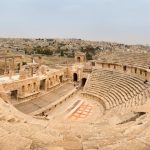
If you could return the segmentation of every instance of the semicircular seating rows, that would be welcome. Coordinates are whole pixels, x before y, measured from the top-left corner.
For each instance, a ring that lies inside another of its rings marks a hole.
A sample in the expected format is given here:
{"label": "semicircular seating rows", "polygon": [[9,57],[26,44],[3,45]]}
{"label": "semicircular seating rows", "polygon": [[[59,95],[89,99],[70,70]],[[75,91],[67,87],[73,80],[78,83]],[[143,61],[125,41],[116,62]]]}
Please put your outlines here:
{"label": "semicircular seating rows", "polygon": [[91,74],[90,78],[88,80],[85,88],[84,89],[84,93],[86,93],[89,95],[95,95],[105,104],[106,108],[106,110],[108,110],[121,106],[123,106],[123,108],[131,108],[135,107],[140,106],[146,103],[147,100],[150,96],[150,90],[149,88],[150,86],[147,82],[145,85],[144,81],[145,80],[138,77],[126,74],[124,74],[120,72],[109,70],[105,70],[95,69]]}

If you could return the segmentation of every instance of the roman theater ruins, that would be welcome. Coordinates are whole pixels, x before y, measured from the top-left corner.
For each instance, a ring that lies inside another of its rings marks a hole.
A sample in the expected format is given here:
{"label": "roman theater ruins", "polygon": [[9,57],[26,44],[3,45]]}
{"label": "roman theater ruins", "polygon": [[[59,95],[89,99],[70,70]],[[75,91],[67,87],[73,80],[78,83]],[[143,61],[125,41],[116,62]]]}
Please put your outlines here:
{"label": "roman theater ruins", "polygon": [[87,61],[84,53],[76,52],[74,62],[73,64],[70,63],[55,65],[55,67],[48,67],[42,63],[42,56],[38,55],[33,55],[30,63],[23,63],[23,56],[19,55],[14,55],[0,56],[1,61],[5,64],[3,69],[4,73],[0,78],[0,150],[134,150],[150,150],[150,61],[150,53],[133,53],[129,52],[107,53],[101,53],[95,60]]}

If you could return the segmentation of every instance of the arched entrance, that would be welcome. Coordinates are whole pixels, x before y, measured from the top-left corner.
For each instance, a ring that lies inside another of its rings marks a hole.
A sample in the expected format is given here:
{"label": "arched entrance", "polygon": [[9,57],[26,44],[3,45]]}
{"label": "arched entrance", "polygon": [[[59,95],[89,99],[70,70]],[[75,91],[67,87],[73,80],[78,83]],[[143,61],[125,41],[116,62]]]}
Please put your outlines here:
{"label": "arched entrance", "polygon": [[77,73],[74,73],[73,76],[73,81],[77,82],[78,81],[78,77]]}
{"label": "arched entrance", "polygon": [[40,81],[40,90],[45,90],[46,79],[44,79]]}
{"label": "arched entrance", "polygon": [[77,57],[77,62],[80,62],[80,57]]}
{"label": "arched entrance", "polygon": [[82,78],[81,82],[81,86],[84,87],[85,84],[87,79],[86,78]]}
{"label": "arched entrance", "polygon": [[11,99],[13,99],[17,100],[17,96],[18,92],[17,90],[13,90],[12,92],[11,90]]}

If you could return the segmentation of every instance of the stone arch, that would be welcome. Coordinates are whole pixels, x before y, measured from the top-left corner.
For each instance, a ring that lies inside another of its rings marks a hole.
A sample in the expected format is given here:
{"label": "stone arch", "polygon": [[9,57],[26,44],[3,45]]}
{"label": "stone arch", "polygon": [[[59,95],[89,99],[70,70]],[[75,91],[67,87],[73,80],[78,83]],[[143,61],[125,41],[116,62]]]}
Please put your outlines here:
{"label": "stone arch", "polygon": [[33,85],[33,90],[36,91],[36,82],[34,82]]}
{"label": "stone arch", "polygon": [[81,58],[79,57],[77,57],[77,62],[81,62]]}
{"label": "stone arch", "polygon": [[11,92],[11,99],[13,99],[17,100],[18,94],[18,90],[14,90],[12,91]]}
{"label": "stone arch", "polygon": [[46,79],[44,79],[40,81],[40,90],[45,90],[46,89],[45,85],[46,87]]}
{"label": "stone arch", "polygon": [[77,73],[74,73],[73,76],[73,81],[77,81],[76,82],[78,81],[78,77]]}
{"label": "stone arch", "polygon": [[82,78],[81,82],[81,86],[84,87],[87,79],[86,78]]}
{"label": "stone arch", "polygon": [[28,87],[28,92],[31,92],[31,84],[29,82]]}
{"label": "stone arch", "polygon": [[22,88],[22,92],[24,95],[25,91],[25,86],[23,84]]}

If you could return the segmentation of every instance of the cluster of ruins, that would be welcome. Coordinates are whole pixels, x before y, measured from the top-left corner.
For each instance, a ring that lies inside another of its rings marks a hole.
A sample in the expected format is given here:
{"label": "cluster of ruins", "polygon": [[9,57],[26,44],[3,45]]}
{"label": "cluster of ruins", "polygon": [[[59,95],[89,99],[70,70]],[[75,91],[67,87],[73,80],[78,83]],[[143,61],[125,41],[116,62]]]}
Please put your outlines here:
{"label": "cluster of ruins", "polygon": [[[22,61],[23,57],[18,55],[16,56],[1,56],[0,58],[4,59],[5,63],[4,70],[4,74],[5,75],[1,76],[0,81],[1,87],[3,87],[3,91],[1,91],[1,95],[3,98],[3,95],[7,96],[7,101],[8,99],[12,102],[18,103],[38,97],[39,94],[43,92],[47,92],[53,88],[60,85],[60,84],[65,82],[72,78],[72,76],[75,76],[73,80],[77,81],[80,79],[82,71],[83,65],[81,65],[85,60],[85,55],[83,54],[77,54],[75,57],[75,61],[78,62],[78,66],[70,66],[72,65],[64,66],[60,66],[60,69],[52,69],[46,66],[41,64],[41,56],[36,55],[32,57],[32,63],[25,64],[23,65]],[[20,59],[18,70],[16,72],[15,63],[15,59],[19,59],[18,58]]]}
{"label": "cluster of ruins", "polygon": [[[110,147],[111,143],[113,146],[113,139],[118,144],[117,142],[126,137],[127,132],[123,136],[119,134],[125,130],[126,130],[126,126],[120,126],[127,122],[131,128],[134,122],[129,122],[139,118],[144,115],[148,115],[150,111],[150,106],[149,102],[150,96],[150,68],[149,63],[150,65],[149,57],[143,53],[137,53],[138,57],[131,53],[102,55],[96,60],[86,61],[86,54],[76,51],[75,56],[74,64],[59,65],[55,68],[50,68],[42,63],[42,57],[39,55],[32,55],[30,63],[23,63],[23,56],[18,55],[10,56],[0,56],[0,57],[4,62],[4,72],[0,79],[0,96],[4,101],[6,103],[12,105],[24,113],[35,117],[36,121],[44,118],[47,122],[52,124],[49,127],[52,131],[55,126],[60,126],[64,129],[65,137],[68,132],[72,139],[80,139],[75,145],[69,144],[65,144],[64,140],[59,141],[60,136],[58,136],[56,141],[52,143],[56,146],[61,146],[65,149],[69,150],[78,149],[94,150],[104,148],[108,149],[119,148],[115,145],[114,147]],[[133,141],[129,148],[137,148],[137,142]],[[143,149],[149,148],[149,145],[144,144]],[[102,138],[100,134],[103,133],[103,128],[105,132]],[[140,138],[139,147],[143,144]],[[102,142],[104,137],[106,144]],[[124,61],[119,60],[121,56]],[[107,131],[105,126],[107,126],[109,133]],[[123,141],[123,143],[127,143],[129,141]],[[68,143],[71,141],[66,138]],[[84,129],[86,125],[88,129]],[[101,133],[97,132],[101,129]],[[111,129],[113,129],[113,133],[111,133]],[[119,146],[123,146],[119,142]],[[115,138],[111,139],[113,135]],[[123,55],[127,58],[126,60]],[[58,132],[61,133],[60,129]]]}

